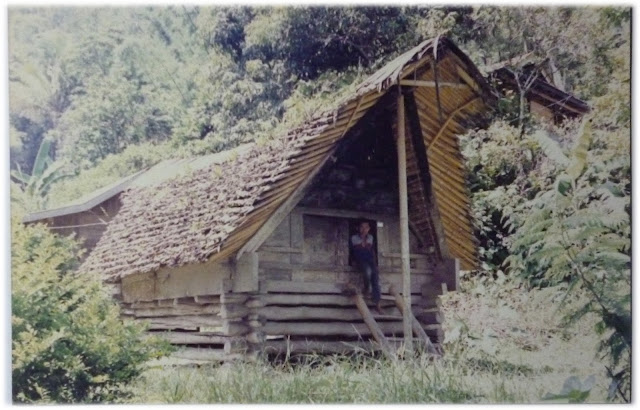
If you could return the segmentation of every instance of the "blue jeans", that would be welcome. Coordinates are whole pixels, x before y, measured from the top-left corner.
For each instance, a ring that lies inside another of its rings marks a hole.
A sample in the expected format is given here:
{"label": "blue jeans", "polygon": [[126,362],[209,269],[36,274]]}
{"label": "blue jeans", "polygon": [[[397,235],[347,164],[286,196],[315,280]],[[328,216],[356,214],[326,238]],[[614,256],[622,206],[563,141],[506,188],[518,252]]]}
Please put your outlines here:
{"label": "blue jeans", "polygon": [[378,270],[373,260],[357,259],[357,263],[359,268],[363,274],[364,282],[364,286],[366,290],[371,286],[373,302],[377,304],[381,297],[381,293],[379,281],[379,275]]}

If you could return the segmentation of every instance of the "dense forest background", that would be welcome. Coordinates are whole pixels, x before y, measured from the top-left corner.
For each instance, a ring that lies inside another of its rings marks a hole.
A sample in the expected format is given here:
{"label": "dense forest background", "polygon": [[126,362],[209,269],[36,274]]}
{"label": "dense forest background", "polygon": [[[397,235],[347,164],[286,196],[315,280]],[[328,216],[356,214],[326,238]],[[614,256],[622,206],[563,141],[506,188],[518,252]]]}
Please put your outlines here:
{"label": "dense forest background", "polygon": [[[466,278],[476,292],[498,282],[500,288],[560,288],[571,305],[558,314],[567,328],[587,317],[595,317],[593,332],[598,333],[600,358],[606,358],[610,400],[629,400],[631,363],[630,222],[631,169],[630,162],[630,74],[631,12],[629,8],[597,7],[568,8],[459,6],[453,7],[229,7],[173,6],[124,8],[39,8],[13,7],[9,9],[9,99],[11,179],[11,205],[14,216],[63,204],[164,159],[218,152],[245,142],[265,140],[331,105],[337,97],[390,60],[425,39],[446,34],[481,68],[525,54],[548,73],[555,86],[584,100],[593,108],[585,119],[556,126],[541,123],[519,109],[516,96],[502,96],[494,122],[486,130],[475,130],[461,137],[483,267]],[[25,355],[13,369],[25,389],[17,399],[27,401],[53,397],[58,402],[108,399],[91,389],[65,391],[62,396],[45,396],[62,383],[77,383],[75,376],[59,384],[34,380],[33,363],[52,363],[47,351],[55,342],[50,320],[36,320],[27,307],[45,302],[32,286],[68,286],[55,279],[73,268],[77,245],[48,237],[44,229],[22,231],[15,219],[12,228],[14,349]],[[60,368],[70,367],[67,355],[87,347],[78,346],[58,356]],[[46,282],[36,274],[38,266],[46,266]],[[45,306],[53,306],[58,297],[49,295]],[[120,357],[127,378],[138,373],[127,370]],[[96,323],[90,334],[103,330]],[[74,364],[86,370],[87,363]]]}
{"label": "dense forest background", "polygon": [[[630,19],[627,11],[616,9],[450,7],[262,8],[237,7],[229,8],[178,6],[137,8],[13,8],[9,11],[10,133],[11,165],[15,176],[31,182],[41,200],[25,202],[31,210],[62,203],[165,158],[210,153],[271,135],[284,121],[300,121],[323,105],[309,102],[310,97],[329,98],[333,92],[368,75],[394,57],[425,39],[444,34],[452,38],[480,67],[532,52],[556,68],[554,76],[558,86],[587,100],[604,94],[618,65],[612,53],[625,43],[624,23]],[[34,167],[40,147],[51,166],[46,176],[44,163]]]}

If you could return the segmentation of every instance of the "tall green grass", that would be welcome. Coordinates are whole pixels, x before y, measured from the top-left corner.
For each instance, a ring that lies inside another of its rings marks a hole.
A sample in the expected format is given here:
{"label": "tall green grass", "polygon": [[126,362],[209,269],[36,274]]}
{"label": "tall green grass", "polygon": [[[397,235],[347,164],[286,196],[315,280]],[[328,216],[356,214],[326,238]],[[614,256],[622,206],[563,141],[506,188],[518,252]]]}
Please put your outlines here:
{"label": "tall green grass", "polygon": [[[135,403],[492,403],[532,401],[527,392],[521,391],[526,387],[526,379],[538,370],[513,365],[509,366],[488,360],[482,362],[453,357],[434,360],[423,354],[411,359],[396,359],[376,358],[370,355],[359,354],[353,357],[335,356],[305,356],[302,361],[287,361],[277,364],[261,361],[253,363],[241,362],[198,367],[175,367],[153,368],[147,371],[137,385],[133,387]],[[522,383],[513,383],[518,378]],[[541,392],[536,397],[542,397]]]}

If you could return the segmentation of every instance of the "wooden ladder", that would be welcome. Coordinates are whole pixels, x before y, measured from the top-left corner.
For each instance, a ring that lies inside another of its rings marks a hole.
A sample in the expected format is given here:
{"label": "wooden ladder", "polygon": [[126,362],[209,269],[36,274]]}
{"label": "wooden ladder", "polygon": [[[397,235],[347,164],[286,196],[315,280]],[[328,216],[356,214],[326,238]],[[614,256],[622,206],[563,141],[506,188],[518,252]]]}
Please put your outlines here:
{"label": "wooden ladder", "polygon": [[[386,356],[390,357],[395,355],[391,346],[389,339],[385,336],[366,303],[361,293],[352,287],[353,297],[354,301],[364,321],[370,330],[374,339],[379,345],[382,351]],[[441,356],[435,347],[420,324],[411,311],[408,312],[411,316],[412,328],[414,334],[426,347],[427,353],[434,355]],[[395,289],[392,284],[389,288],[390,296],[382,296],[382,298],[387,300],[391,299],[395,302],[396,306],[403,316],[405,303],[400,295]],[[384,318],[386,315],[378,315],[378,318]]]}

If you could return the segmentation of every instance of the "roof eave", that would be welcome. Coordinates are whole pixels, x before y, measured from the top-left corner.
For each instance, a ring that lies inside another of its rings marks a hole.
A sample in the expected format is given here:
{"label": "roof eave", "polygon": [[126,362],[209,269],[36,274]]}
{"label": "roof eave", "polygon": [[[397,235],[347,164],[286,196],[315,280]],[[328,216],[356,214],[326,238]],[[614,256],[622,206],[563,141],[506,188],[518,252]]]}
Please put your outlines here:
{"label": "roof eave", "polygon": [[125,190],[144,170],[136,173],[130,176],[126,179],[110,189],[96,196],[89,198],[84,202],[79,204],[69,205],[42,211],[31,213],[25,216],[22,221],[24,223],[30,223],[52,218],[79,213],[87,211],[119,194]]}

